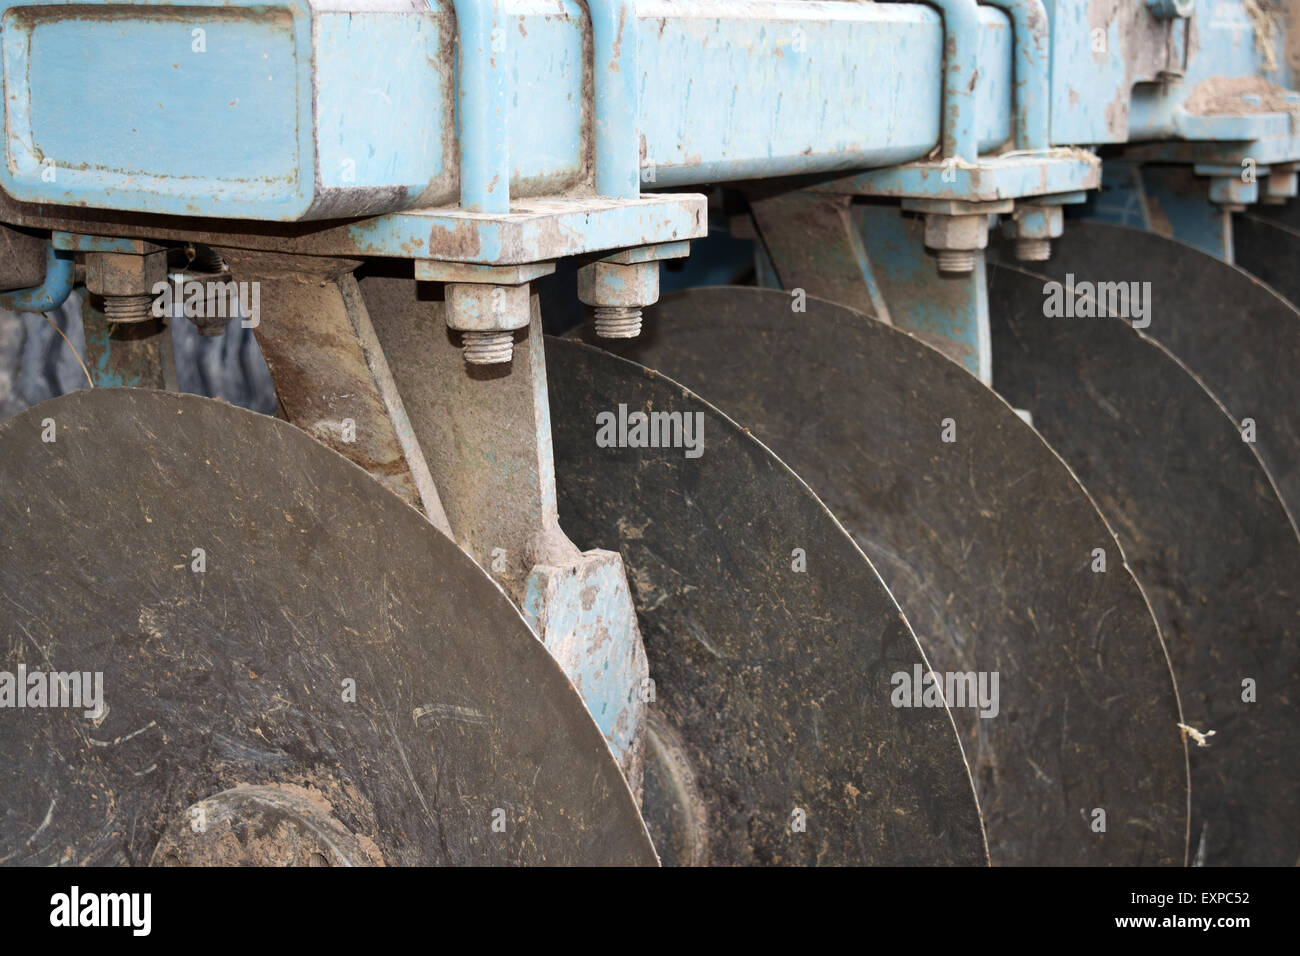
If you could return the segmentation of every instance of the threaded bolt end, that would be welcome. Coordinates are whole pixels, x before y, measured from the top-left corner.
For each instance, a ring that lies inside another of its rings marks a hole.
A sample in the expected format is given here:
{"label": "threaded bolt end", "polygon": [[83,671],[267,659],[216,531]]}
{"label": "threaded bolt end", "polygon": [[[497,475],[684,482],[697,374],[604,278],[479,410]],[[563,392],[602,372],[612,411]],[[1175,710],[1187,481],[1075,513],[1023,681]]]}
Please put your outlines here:
{"label": "threaded bolt end", "polygon": [[642,326],[642,310],[637,307],[613,306],[602,306],[593,308],[594,327],[597,336],[601,338],[625,339],[638,337]]}
{"label": "threaded bolt end", "polygon": [[467,363],[477,365],[502,364],[511,362],[513,357],[513,331],[462,331],[463,355]]}
{"label": "threaded bolt end", "polygon": [[152,312],[153,296],[149,294],[138,294],[136,295],[108,295],[104,297],[104,315],[107,322],[122,324],[146,322],[154,318]]}
{"label": "threaded bolt end", "polygon": [[937,263],[940,271],[950,273],[968,273],[973,271],[975,266],[975,253],[970,250],[937,250]]}
{"label": "threaded bolt end", "polygon": [[1016,240],[1015,249],[1016,258],[1020,261],[1033,262],[1048,261],[1051,256],[1051,241],[1047,238],[1041,238],[1021,237]]}
{"label": "threaded bolt end", "polygon": [[221,256],[207,245],[196,245],[194,257],[191,264],[192,269],[197,272],[212,273],[223,273],[227,266]]}

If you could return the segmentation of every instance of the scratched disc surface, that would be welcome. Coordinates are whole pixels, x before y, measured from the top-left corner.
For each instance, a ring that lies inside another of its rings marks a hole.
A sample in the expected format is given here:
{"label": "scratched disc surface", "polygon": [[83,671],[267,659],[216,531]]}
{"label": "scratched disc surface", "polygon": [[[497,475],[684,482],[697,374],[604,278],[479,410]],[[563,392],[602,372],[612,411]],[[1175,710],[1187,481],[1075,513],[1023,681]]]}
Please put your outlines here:
{"label": "scratched disc surface", "polygon": [[[723,864],[983,864],[987,859],[971,781],[947,708],[893,706],[894,674],[913,675],[924,659],[914,636],[873,568],[812,492],[768,450],[712,407],[665,377],[576,341],[546,340],[561,523],[576,544],[622,552],[655,685],[643,812],[665,861]],[[688,457],[689,447],[600,447],[594,438],[596,416],[625,409],[690,416],[704,436],[698,457]]]}
{"label": "scratched disc surface", "polygon": [[[1122,282],[1142,292],[1142,333],[1163,345],[1196,375],[1238,421],[1250,418],[1255,427],[1255,446],[1293,517],[1300,513],[1300,375],[1300,314],[1293,305],[1246,271],[1184,244],[1149,232],[1100,222],[1072,221],[1062,237],[1054,242],[1052,259],[1032,267],[1056,280]],[[1008,247],[998,248],[1005,261]],[[1289,267],[1294,272],[1299,260],[1292,260]]]}
{"label": "scratched disc surface", "polygon": [[1036,427],[1075,470],[1111,524],[1159,620],[1177,677],[1185,723],[1206,736],[1208,746],[1190,745],[1193,863],[1294,865],[1300,853],[1300,767],[1294,757],[1300,729],[1300,541],[1266,471],[1232,418],[1195,376],[1158,343],[1119,318],[1045,318],[1044,276],[994,265],[989,272],[995,388],[1013,404],[1031,410]]}
{"label": "scratched disc surface", "polygon": [[[971,707],[953,709],[978,786],[993,862],[1011,864],[1183,863],[1186,843],[1187,778],[1174,687],[1155,623],[1136,583],[1117,558],[1114,539],[1078,482],[1038,435],[978,380],[918,340],[844,307],[808,298],[806,313],[792,315],[787,293],[747,288],[709,288],[669,296],[648,313],[645,333],[618,350],[699,390],[776,451],[824,500],[871,559],[908,616],[932,664],[940,671],[999,673],[1000,710],[987,718]],[[1101,546],[1113,556],[1107,574],[1091,572],[1092,551]],[[1108,811],[1105,835],[1090,830],[1094,808]],[[943,441],[944,419],[952,419],[954,442]]]}
{"label": "scratched disc surface", "polygon": [[[359,469],[288,424],[205,398],[148,391],[95,389],[44,402],[0,425],[0,672],[102,672],[102,714],[62,707],[0,709],[0,861],[12,865],[249,862],[246,840],[254,836],[272,860],[297,863],[293,850],[314,840],[326,862],[441,863],[654,864],[655,856],[631,795],[578,695],[501,591],[449,540]],[[284,840],[268,839],[262,823],[270,819]],[[201,839],[220,821],[226,839]]]}
{"label": "scratched disc surface", "polygon": [[1237,265],[1262,281],[1293,304],[1300,304],[1300,215],[1295,211],[1300,202],[1293,201],[1282,207],[1250,207],[1249,211],[1233,216],[1234,261]]}

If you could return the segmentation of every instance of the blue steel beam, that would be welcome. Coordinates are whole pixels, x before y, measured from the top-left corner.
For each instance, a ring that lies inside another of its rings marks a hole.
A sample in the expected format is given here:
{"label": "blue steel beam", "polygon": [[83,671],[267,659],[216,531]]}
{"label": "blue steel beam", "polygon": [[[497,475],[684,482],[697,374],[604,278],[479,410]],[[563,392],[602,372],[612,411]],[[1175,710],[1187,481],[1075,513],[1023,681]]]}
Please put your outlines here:
{"label": "blue steel beam", "polygon": [[433,0],[423,9],[404,0],[368,0],[356,13],[331,0],[214,0],[63,3],[59,0],[0,0],[7,117],[0,185],[19,201],[182,216],[286,222],[357,217],[440,207],[503,213],[512,198],[591,195],[634,198],[643,155],[651,165],[647,185],[667,186],[883,166],[925,157],[944,137],[947,151],[971,158],[1010,135],[1011,36],[1003,15],[965,0],[947,0],[955,70],[944,71],[944,28],[939,15],[922,5],[758,0],[752,2],[615,0],[585,6],[575,0]]}

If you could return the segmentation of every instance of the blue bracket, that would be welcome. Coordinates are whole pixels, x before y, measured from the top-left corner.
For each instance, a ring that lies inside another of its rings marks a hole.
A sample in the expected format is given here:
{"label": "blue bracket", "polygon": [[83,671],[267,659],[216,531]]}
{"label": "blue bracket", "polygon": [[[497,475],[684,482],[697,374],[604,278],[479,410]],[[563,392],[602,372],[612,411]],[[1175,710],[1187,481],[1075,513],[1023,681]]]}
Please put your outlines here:
{"label": "blue bracket", "polygon": [[640,148],[636,123],[639,116],[636,23],[634,0],[589,0],[588,6],[591,19],[594,56],[595,189],[599,196],[634,200],[640,196]]}
{"label": "blue bracket", "polygon": [[1054,149],[1033,155],[1015,154],[983,158],[972,164],[957,164],[935,161],[925,161],[870,171],[815,187],[817,190],[887,198],[909,198],[972,202],[988,202],[1084,191],[1100,187],[1101,163],[1095,155],[1078,149]]}
{"label": "blue bracket", "polygon": [[943,19],[944,39],[943,73],[944,79],[941,136],[941,154],[944,159],[970,163],[978,157],[977,134],[978,126],[977,103],[975,92],[978,75],[979,16],[977,0],[924,0],[939,11]]}
{"label": "blue bracket", "polygon": [[501,0],[454,0],[458,37],[458,90],[457,109],[461,202],[461,210],[500,214],[509,213],[510,161],[507,142],[507,86],[505,66],[506,31],[502,27]]}
{"label": "blue bracket", "polygon": [[1013,26],[1014,70],[1015,144],[1019,151],[1040,151],[1049,148],[1050,120],[1050,32],[1046,11],[1041,0],[984,0],[988,5],[1003,10],[1010,16]]}
{"label": "blue bracket", "polygon": [[1138,228],[1181,241],[1227,262],[1233,262],[1231,214],[1209,200],[1209,183],[1186,165],[1145,165],[1125,160],[1107,160],[1105,185],[1101,193],[1084,212],[1088,218]]}
{"label": "blue bracket", "polygon": [[949,357],[987,384],[992,381],[991,344],[984,253],[974,252],[975,267],[967,274],[953,275],[940,272],[935,259],[925,247],[922,223],[918,217],[904,215],[895,205],[870,203],[852,206],[853,216],[893,325],[902,328]]}
{"label": "blue bracket", "polygon": [[38,286],[0,293],[0,307],[19,312],[45,312],[59,308],[67,299],[75,286],[75,261],[72,253],[57,248],[52,240],[46,250],[46,261],[44,281]]}

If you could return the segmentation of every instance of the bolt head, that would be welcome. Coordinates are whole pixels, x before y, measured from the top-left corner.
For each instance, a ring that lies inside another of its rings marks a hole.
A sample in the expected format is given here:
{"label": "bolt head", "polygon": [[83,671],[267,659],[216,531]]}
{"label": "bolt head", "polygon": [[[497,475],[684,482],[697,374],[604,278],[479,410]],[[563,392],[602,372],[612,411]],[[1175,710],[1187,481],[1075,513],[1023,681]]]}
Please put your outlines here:
{"label": "bolt head", "polygon": [[91,294],[106,296],[152,295],[156,284],[167,282],[166,251],[159,251],[141,255],[111,252],[90,252],[85,254],[86,288]]}
{"label": "bolt head", "polygon": [[925,220],[925,229],[924,240],[927,247],[939,251],[949,250],[970,252],[986,248],[988,236],[988,220],[986,215],[963,215],[927,214]]}
{"label": "bolt head", "polygon": [[513,331],[466,331],[462,333],[463,357],[469,365],[486,365],[511,363],[513,356]]}
{"label": "bolt head", "polygon": [[582,267],[578,270],[578,298],[587,306],[598,307],[643,308],[654,304],[659,299],[659,261],[652,261],[627,264],[598,261]]}

